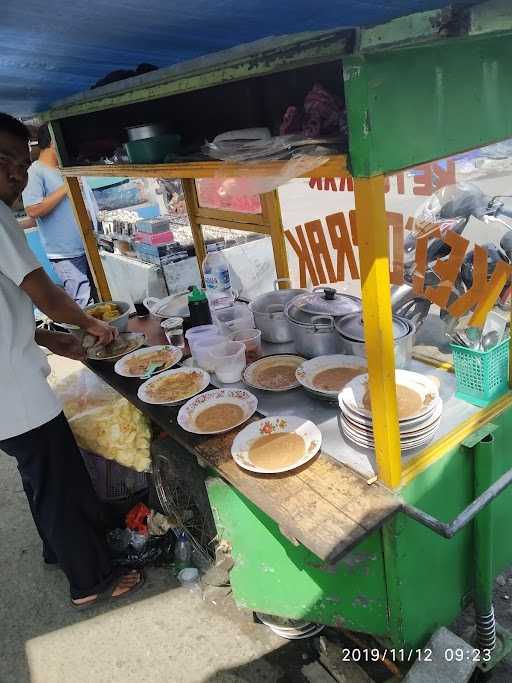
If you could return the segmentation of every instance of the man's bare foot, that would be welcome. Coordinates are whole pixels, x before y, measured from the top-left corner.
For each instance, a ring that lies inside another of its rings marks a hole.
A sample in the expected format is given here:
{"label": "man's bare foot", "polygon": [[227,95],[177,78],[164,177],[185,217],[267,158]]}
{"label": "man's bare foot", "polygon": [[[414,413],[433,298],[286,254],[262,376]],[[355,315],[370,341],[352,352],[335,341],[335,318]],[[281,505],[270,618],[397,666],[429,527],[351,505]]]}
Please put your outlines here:
{"label": "man's bare foot", "polygon": [[[143,576],[141,572],[137,570],[132,570],[131,572],[121,577],[112,592],[110,597],[114,598],[118,598],[130,592],[143,581]],[[96,603],[100,595],[96,594],[82,598],[72,600],[72,603],[77,606],[88,605]]]}

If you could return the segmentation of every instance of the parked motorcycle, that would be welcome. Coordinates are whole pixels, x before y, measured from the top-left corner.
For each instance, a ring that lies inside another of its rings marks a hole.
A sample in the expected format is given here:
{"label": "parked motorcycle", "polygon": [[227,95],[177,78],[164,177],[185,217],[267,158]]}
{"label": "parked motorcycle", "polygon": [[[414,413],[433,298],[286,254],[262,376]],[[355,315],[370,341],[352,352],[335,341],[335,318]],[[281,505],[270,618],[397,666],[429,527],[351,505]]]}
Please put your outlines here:
{"label": "parked motorcycle", "polygon": [[[417,239],[428,226],[436,225],[440,228],[442,237],[449,231],[462,235],[472,216],[488,224],[495,222],[505,226],[508,231],[501,239],[499,247],[490,242],[481,246],[487,247],[488,261],[488,278],[491,276],[500,260],[512,265],[512,227],[503,218],[512,219],[512,209],[506,207],[501,196],[488,197],[477,186],[467,183],[444,187],[433,195],[421,208],[416,217],[414,231],[408,234],[404,241],[404,284],[391,287],[391,302],[394,313],[408,318],[415,323],[418,330],[428,315],[432,305],[430,301],[414,292],[412,288],[413,278],[416,265],[416,251]],[[434,239],[429,244],[427,250],[427,265],[424,282],[425,287],[436,286],[440,281],[433,268],[437,260],[447,257],[452,248],[441,239]],[[461,296],[473,285],[473,263],[474,253],[471,249],[466,255],[460,272],[449,300],[448,305]],[[509,281],[501,292],[497,305],[504,310],[510,310],[511,281]],[[447,321],[449,314],[444,310],[439,313],[442,320]]]}

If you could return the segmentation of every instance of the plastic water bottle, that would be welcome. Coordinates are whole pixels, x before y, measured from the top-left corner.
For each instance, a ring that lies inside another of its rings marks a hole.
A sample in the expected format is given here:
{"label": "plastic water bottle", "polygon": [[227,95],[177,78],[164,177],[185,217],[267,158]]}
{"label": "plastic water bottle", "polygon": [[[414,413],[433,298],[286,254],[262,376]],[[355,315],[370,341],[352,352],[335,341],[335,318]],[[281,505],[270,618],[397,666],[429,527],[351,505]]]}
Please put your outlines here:
{"label": "plastic water bottle", "polygon": [[211,310],[225,308],[232,305],[234,301],[229,266],[225,257],[222,253],[218,244],[214,244],[207,247],[207,254],[203,262],[203,271],[207,295]]}
{"label": "plastic water bottle", "polygon": [[192,554],[192,549],[190,541],[186,533],[182,531],[179,536],[175,547],[174,556],[176,568],[178,572],[185,568],[190,567]]}

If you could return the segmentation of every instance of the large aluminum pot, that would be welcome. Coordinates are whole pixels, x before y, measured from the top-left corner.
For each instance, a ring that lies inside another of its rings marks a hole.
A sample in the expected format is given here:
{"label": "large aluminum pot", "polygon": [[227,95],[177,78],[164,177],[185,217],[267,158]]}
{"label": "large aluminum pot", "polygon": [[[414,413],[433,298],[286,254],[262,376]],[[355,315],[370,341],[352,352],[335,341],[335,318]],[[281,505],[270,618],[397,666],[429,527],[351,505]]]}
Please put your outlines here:
{"label": "large aluminum pot", "polygon": [[[396,368],[407,369],[411,364],[416,328],[413,322],[402,316],[393,315],[392,321],[394,338],[395,364]],[[340,336],[342,343],[342,353],[363,357],[367,357],[366,349],[364,341],[364,337],[363,322],[361,313],[356,313],[345,317],[336,321],[336,329]]]}
{"label": "large aluminum pot", "polygon": [[284,310],[287,303],[300,294],[307,293],[307,289],[279,289],[279,282],[291,282],[286,278],[281,278],[274,281],[274,291],[263,294],[255,298],[249,305],[249,307],[253,314],[256,327],[261,330],[261,338],[267,342],[278,343],[284,343],[292,341],[293,335],[291,327],[285,315]]}
{"label": "large aluminum pot", "polygon": [[304,357],[311,358],[323,355],[336,354],[342,352],[342,340],[335,327],[336,320],[354,312],[360,315],[361,307],[361,301],[356,297],[341,293],[330,287],[317,287],[311,292],[297,296],[288,303],[285,308],[285,314],[292,329],[296,352]]}

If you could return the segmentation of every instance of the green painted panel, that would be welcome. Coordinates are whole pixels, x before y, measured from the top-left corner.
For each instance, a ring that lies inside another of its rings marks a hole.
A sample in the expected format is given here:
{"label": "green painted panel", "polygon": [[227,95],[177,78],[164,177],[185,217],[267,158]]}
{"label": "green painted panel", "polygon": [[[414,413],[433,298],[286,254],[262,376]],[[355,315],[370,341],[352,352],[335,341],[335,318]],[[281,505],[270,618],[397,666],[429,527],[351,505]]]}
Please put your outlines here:
{"label": "green painted panel", "polygon": [[302,546],[295,546],[281,534],[277,525],[267,516],[230,486],[218,479],[208,481],[208,491],[220,536],[231,543],[235,565],[229,576],[238,606],[258,611],[334,625],[384,636],[387,632],[387,606],[380,532],[376,532],[355,548],[336,568],[324,569],[319,559]]}
{"label": "green painted panel", "polygon": [[[439,625],[449,625],[461,610],[462,603],[472,592],[474,555],[471,523],[450,540],[440,537],[418,523],[399,514],[396,524],[395,551],[400,600],[390,598],[390,612],[400,611],[402,635],[392,619],[392,641],[401,642],[407,647],[421,646]],[[448,523],[473,500],[473,457],[470,450],[461,447],[453,450],[410,483],[402,492],[407,501]],[[510,521],[512,517],[512,488],[508,488],[492,503],[494,548],[494,577],[512,563],[512,544],[510,540]],[[494,475],[496,479],[512,466],[512,453],[509,448],[512,441],[512,411],[510,409],[492,422],[498,426],[493,433],[495,438],[494,457]]]}
{"label": "green painted panel", "polygon": [[508,33],[499,36],[481,36],[452,39],[414,47],[406,47],[344,58],[345,92],[348,112],[350,157],[353,175],[366,177],[415,165],[512,136],[512,88],[510,84],[510,65],[512,61],[512,34]]}

